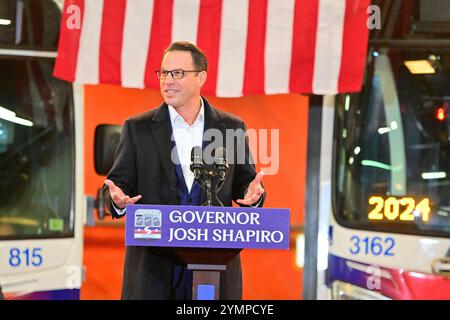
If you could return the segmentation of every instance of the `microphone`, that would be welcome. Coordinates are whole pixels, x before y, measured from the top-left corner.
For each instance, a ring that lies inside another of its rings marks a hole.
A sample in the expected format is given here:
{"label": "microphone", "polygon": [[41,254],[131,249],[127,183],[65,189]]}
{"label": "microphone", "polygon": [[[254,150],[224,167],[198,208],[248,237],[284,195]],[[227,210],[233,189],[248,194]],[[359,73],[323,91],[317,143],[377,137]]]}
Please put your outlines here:
{"label": "microphone", "polygon": [[220,147],[215,150],[215,160],[214,158],[215,165],[215,169],[220,178],[221,182],[225,180],[225,176],[228,170],[227,155],[226,149],[224,147]]}
{"label": "microphone", "polygon": [[194,176],[195,180],[201,179],[200,178],[204,165],[203,158],[203,152],[201,147],[199,146],[194,146],[191,151],[191,160],[190,169],[194,174]]}

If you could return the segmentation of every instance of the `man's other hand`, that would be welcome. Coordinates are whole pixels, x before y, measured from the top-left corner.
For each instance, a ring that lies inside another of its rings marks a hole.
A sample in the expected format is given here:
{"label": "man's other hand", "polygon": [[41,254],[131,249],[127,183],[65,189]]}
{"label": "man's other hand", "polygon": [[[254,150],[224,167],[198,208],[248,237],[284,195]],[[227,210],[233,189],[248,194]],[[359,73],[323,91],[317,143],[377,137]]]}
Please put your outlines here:
{"label": "man's other hand", "polygon": [[117,208],[122,209],[128,204],[135,204],[138,200],[142,198],[141,194],[131,198],[129,196],[124,194],[122,190],[117,186],[116,186],[114,182],[108,179],[104,180],[104,184],[108,186],[110,193],[112,201],[113,201]]}
{"label": "man's other hand", "polygon": [[251,205],[257,202],[263,194],[264,193],[264,189],[261,184],[262,178],[263,180],[264,172],[260,171],[249,185],[246,193],[244,197],[244,199],[238,199],[237,202],[241,204],[247,205]]}

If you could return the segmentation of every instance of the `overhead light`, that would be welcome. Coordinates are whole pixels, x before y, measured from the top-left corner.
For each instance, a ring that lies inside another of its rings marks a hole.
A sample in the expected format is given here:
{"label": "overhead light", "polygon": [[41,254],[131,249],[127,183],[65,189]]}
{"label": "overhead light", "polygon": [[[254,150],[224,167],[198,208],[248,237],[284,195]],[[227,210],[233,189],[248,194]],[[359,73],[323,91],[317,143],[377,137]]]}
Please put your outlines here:
{"label": "overhead light", "polygon": [[295,256],[296,266],[300,268],[303,268],[304,266],[304,262],[305,254],[304,256],[305,250],[305,237],[303,233],[297,235],[296,240]]}
{"label": "overhead light", "polygon": [[409,61],[405,61],[404,63],[405,65],[412,74],[432,74],[436,73],[434,68],[428,60],[411,60]]}
{"label": "overhead light", "polygon": [[382,127],[378,129],[378,133],[381,135],[389,132],[392,130],[388,127]]}
{"label": "overhead light", "polygon": [[348,95],[346,95],[345,100],[345,111],[348,111],[349,110],[350,102],[350,96]]}
{"label": "overhead light", "polygon": [[11,20],[7,19],[0,19],[0,25],[9,25],[11,24]]}
{"label": "overhead light", "polygon": [[442,179],[447,177],[446,172],[423,172],[421,175],[422,179],[426,180],[437,179]]}
{"label": "overhead light", "polygon": [[358,155],[360,153],[361,149],[358,145],[354,150],[355,155]]}
{"label": "overhead light", "polygon": [[33,127],[33,122],[32,122],[28,120],[17,117],[16,117],[12,119],[4,119],[18,124],[31,127],[32,125]]}
{"label": "overhead light", "polygon": [[378,133],[381,135],[392,131],[398,129],[398,125],[396,121],[392,121],[390,127],[381,127],[378,129]]}
{"label": "overhead light", "polygon": [[367,166],[374,167],[386,170],[392,170],[392,166],[387,164],[372,160],[362,160],[361,163],[363,166]]}
{"label": "overhead light", "polygon": [[16,113],[5,108],[0,106],[0,118],[8,121],[16,123],[21,125],[28,126],[33,126],[33,122],[30,121],[16,116]]}
{"label": "overhead light", "polygon": [[9,118],[13,118],[16,117],[16,113],[0,106],[0,118],[2,118],[6,120]]}

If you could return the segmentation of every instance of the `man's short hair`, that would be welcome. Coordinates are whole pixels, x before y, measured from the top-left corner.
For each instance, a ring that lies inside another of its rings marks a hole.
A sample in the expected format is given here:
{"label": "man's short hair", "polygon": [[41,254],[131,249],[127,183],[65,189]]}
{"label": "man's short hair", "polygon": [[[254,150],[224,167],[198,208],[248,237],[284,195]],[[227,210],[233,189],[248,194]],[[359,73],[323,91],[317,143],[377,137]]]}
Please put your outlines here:
{"label": "man's short hair", "polygon": [[186,51],[190,52],[193,60],[194,66],[196,70],[203,71],[207,71],[208,65],[207,59],[205,53],[199,48],[195,45],[189,42],[182,41],[178,41],[171,44],[164,52],[163,56],[167,53],[173,51]]}

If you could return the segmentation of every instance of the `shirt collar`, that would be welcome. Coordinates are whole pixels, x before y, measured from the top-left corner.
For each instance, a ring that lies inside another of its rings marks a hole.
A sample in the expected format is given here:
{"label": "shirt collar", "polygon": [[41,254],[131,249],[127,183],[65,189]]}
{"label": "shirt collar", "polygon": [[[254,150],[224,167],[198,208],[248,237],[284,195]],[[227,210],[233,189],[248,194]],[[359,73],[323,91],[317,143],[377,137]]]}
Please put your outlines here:
{"label": "shirt collar", "polygon": [[[179,114],[173,106],[169,105],[168,106],[171,123],[173,124],[180,121],[186,125],[188,125],[184,120]],[[203,121],[204,119],[204,102],[202,97],[200,97],[201,103],[201,107],[196,119],[193,123],[192,125],[194,125],[199,121]]]}

